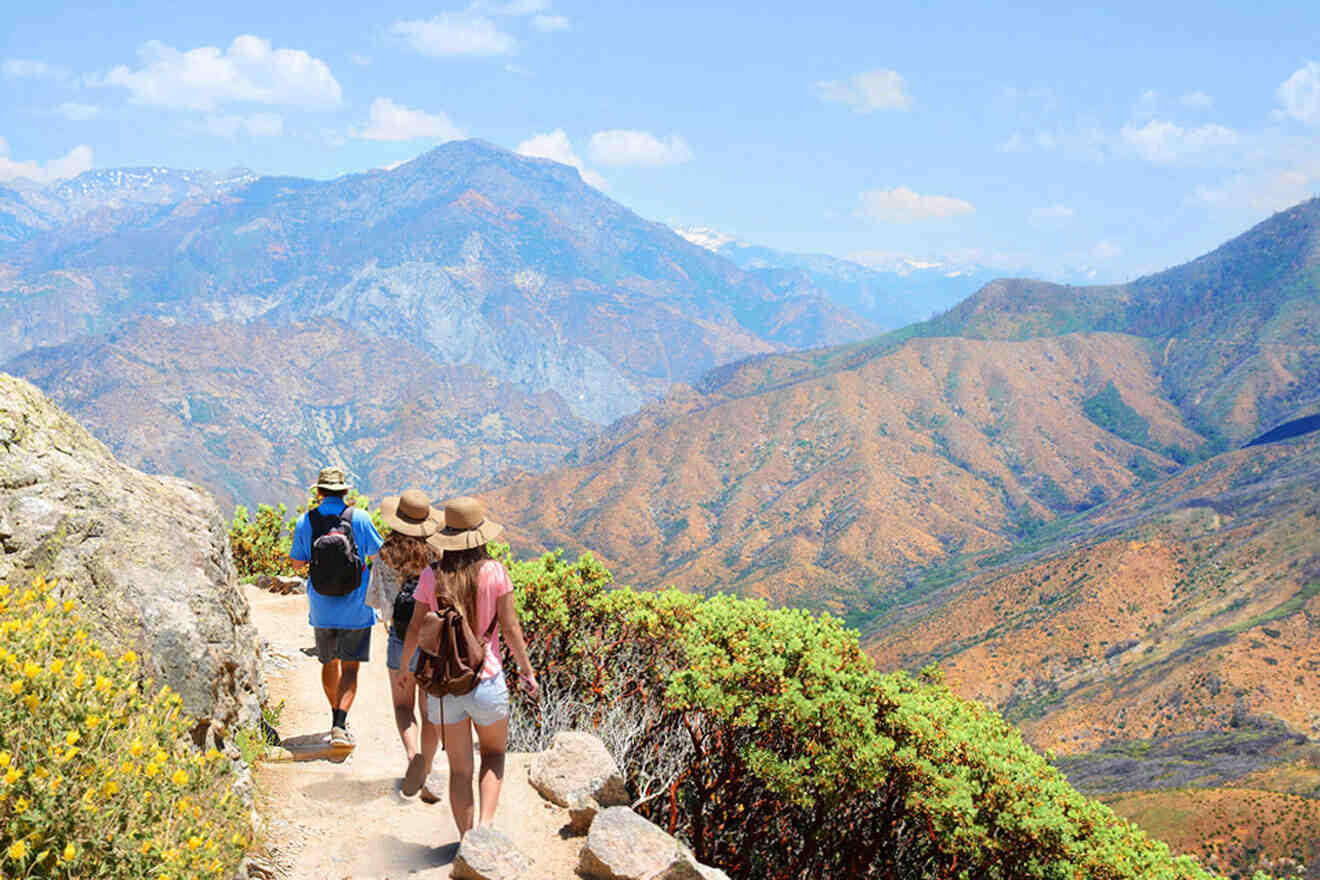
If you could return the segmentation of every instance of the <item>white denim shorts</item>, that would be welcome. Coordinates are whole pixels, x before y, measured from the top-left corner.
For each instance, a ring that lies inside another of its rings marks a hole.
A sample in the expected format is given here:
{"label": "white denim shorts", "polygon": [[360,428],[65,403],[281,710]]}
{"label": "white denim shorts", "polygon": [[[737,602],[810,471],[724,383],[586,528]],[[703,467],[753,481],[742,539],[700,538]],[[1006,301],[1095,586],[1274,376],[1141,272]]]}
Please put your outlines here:
{"label": "white denim shorts", "polygon": [[443,699],[443,724],[453,724],[469,718],[479,727],[484,727],[509,717],[509,694],[502,670],[497,676],[481,680],[475,689],[467,694],[459,696],[450,695],[440,698],[427,694],[426,705],[427,718],[434,724],[442,724],[441,703]]}

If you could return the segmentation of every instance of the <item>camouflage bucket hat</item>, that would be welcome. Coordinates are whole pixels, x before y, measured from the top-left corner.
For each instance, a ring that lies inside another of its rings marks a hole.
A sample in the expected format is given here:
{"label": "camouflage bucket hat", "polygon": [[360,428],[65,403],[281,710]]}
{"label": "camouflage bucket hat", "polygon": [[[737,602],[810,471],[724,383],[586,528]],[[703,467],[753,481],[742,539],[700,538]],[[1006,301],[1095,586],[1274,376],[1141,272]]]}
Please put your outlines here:
{"label": "camouflage bucket hat", "polygon": [[334,492],[347,491],[350,487],[346,479],[346,474],[342,468],[334,467],[327,467],[320,470],[316,483],[311,486],[312,490],[320,489]]}

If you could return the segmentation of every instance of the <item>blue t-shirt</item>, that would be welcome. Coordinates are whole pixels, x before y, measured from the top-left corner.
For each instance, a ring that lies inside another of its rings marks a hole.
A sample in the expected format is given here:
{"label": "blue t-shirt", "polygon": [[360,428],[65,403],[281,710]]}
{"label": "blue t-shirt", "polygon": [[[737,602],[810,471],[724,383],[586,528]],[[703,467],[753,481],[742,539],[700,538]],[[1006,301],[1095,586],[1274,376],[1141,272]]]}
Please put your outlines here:
{"label": "blue t-shirt", "polygon": [[[369,577],[369,569],[364,566],[361,582],[358,588],[348,595],[338,597],[322,595],[315,591],[308,578],[306,591],[309,602],[309,623],[316,628],[362,629],[372,627],[376,621],[376,612],[364,603]],[[383,542],[368,513],[355,507],[352,513],[353,534],[359,556],[364,559],[375,555]],[[290,553],[291,560],[310,562],[312,531],[307,514],[302,514],[295,525]],[[321,514],[339,516],[346,506],[342,499],[327,496],[317,508]]]}

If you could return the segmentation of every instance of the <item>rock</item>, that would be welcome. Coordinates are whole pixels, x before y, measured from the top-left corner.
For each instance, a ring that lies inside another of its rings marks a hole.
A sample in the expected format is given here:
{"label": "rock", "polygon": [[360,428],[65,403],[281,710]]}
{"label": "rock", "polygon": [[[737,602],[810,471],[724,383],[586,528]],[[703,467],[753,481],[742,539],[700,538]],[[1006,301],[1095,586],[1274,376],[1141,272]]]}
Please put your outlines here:
{"label": "rock", "polygon": [[451,876],[463,880],[514,880],[525,876],[532,866],[532,861],[517,849],[507,836],[491,828],[477,828],[468,832],[464,837],[455,858]]}
{"label": "rock", "polygon": [[694,859],[690,850],[658,826],[626,807],[611,807],[601,811],[594,820],[580,854],[579,873],[593,880],[728,880],[727,875],[717,869],[702,865]]}
{"label": "rock", "polygon": [[193,734],[199,743],[221,744],[237,726],[257,724],[265,693],[255,628],[250,624],[248,603],[236,584],[226,526],[211,495],[179,479],[149,476],[117,462],[107,448],[28,383],[0,373],[0,582],[22,585],[39,575],[58,582],[58,595],[76,600],[80,617],[109,650],[133,649],[143,657],[143,674],[179,692],[186,712],[197,720]]}
{"label": "rock", "polygon": [[587,831],[597,813],[607,807],[626,805],[630,803],[623,777],[616,763],[597,736],[577,731],[561,731],[555,735],[550,748],[534,757],[529,767],[529,782],[545,799],[570,810],[570,825],[577,834]]}
{"label": "rock", "polygon": [[259,575],[254,583],[258,588],[273,593],[286,595],[295,594],[305,594],[305,581],[302,577],[270,575]]}

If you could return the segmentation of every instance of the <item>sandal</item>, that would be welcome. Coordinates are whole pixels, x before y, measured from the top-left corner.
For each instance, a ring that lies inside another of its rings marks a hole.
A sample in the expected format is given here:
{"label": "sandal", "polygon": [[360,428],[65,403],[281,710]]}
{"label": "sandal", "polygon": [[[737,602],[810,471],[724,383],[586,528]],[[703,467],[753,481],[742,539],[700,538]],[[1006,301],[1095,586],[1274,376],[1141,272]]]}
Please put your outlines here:
{"label": "sandal", "polygon": [[423,755],[419,753],[410,758],[401,788],[404,796],[411,797],[417,794],[419,790],[423,788],[426,774],[426,763]]}

